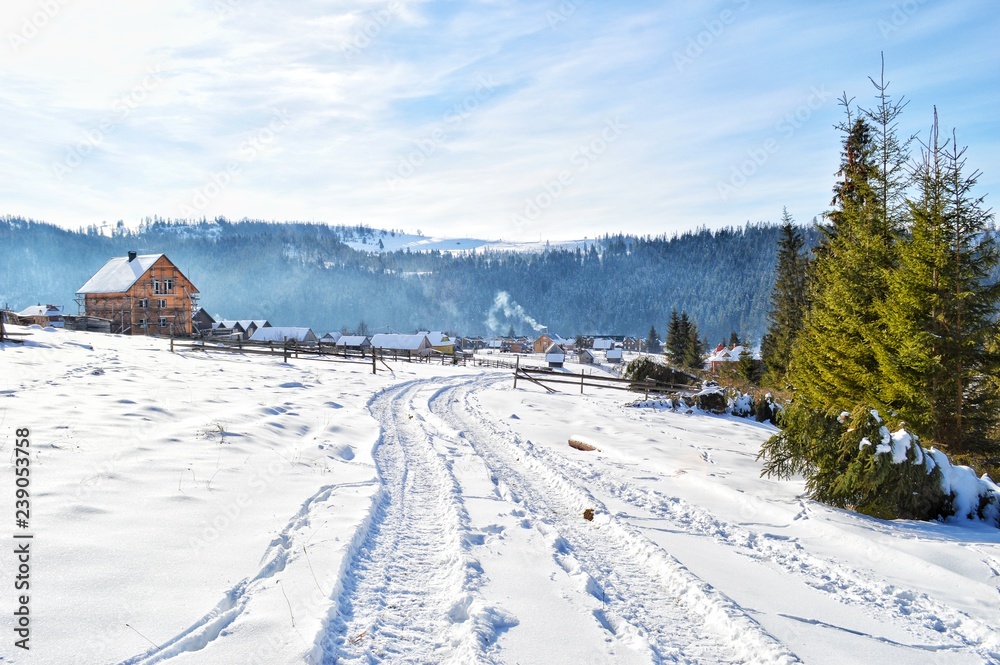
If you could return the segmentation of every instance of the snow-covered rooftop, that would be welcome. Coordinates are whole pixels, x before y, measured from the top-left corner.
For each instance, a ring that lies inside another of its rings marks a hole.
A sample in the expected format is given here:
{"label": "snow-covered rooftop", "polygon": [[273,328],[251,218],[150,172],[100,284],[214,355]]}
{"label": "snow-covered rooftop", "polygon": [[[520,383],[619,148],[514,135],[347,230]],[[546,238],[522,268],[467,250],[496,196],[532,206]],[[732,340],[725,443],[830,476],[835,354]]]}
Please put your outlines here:
{"label": "snow-covered rooftop", "polygon": [[127,257],[118,257],[110,259],[106,264],[77,291],[78,294],[120,293],[125,292],[164,254],[150,254],[146,255],[138,255],[130,262]]}

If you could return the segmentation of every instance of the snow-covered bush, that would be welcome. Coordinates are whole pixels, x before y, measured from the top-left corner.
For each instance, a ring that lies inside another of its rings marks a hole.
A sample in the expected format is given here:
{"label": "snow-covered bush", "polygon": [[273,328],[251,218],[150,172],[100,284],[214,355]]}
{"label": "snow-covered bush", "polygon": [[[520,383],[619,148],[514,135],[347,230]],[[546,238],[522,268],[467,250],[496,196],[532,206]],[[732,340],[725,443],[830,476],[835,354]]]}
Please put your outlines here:
{"label": "snow-covered bush", "polygon": [[843,413],[839,419],[843,427],[840,450],[842,454],[854,451],[846,461],[846,467],[815,498],[884,519],[934,519],[938,518],[983,519],[1000,526],[1000,490],[985,474],[981,479],[968,467],[952,465],[946,454],[932,447],[929,451],[920,445],[916,436],[903,427],[891,433],[876,410],[859,406],[851,413]]}

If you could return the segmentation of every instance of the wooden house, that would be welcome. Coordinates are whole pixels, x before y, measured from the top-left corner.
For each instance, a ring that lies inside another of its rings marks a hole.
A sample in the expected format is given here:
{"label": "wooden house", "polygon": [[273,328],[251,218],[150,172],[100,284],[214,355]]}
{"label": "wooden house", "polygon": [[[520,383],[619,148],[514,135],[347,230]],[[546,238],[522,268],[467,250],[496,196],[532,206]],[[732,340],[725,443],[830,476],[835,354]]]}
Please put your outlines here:
{"label": "wooden house", "polygon": [[622,346],[625,350],[633,352],[641,352],[646,350],[646,344],[644,339],[628,336],[623,341]]}
{"label": "wooden house", "polygon": [[322,336],[319,341],[321,345],[335,346],[337,342],[344,335],[339,332],[328,332]]}
{"label": "wooden house", "polygon": [[344,335],[339,338],[335,344],[336,348],[340,351],[347,351],[359,352],[363,354],[372,347],[371,341],[367,336],[361,335]]}
{"label": "wooden house", "polygon": [[87,316],[111,319],[111,332],[123,334],[164,334],[191,335],[193,331],[193,313],[197,310],[198,290],[165,254],[138,255],[130,251],[127,257],[117,257],[110,260],[78,290],[76,300],[83,314]]}
{"label": "wooden house", "polygon": [[39,305],[29,307],[15,314],[23,321],[29,324],[36,324],[45,327],[64,327],[63,311],[63,307],[49,304],[44,305],[38,304]]}
{"label": "wooden house", "polygon": [[534,340],[533,345],[533,351],[536,353],[546,353],[550,346],[554,344],[564,347],[567,343],[567,340],[554,333],[544,333]]}
{"label": "wooden house", "polygon": [[549,367],[562,368],[565,361],[566,354],[564,349],[559,345],[553,343],[546,351],[546,361]]}
{"label": "wooden house", "polygon": [[221,328],[227,329],[233,334],[239,333],[245,339],[251,339],[256,331],[261,328],[271,327],[270,321],[264,320],[248,320],[224,320],[219,322]]}
{"label": "wooden house", "polygon": [[371,347],[378,350],[380,354],[388,353],[397,356],[414,357],[412,356],[422,357],[430,355],[433,351],[430,341],[425,334],[405,334],[382,333],[371,336]]}
{"label": "wooden house", "polygon": [[593,351],[589,349],[582,349],[578,351],[578,360],[580,364],[594,364],[596,359],[595,355]]}
{"label": "wooden house", "polygon": [[314,344],[318,343],[318,338],[310,328],[306,327],[280,327],[269,326],[265,327],[256,328],[253,334],[249,339],[256,342],[279,342],[294,341],[303,344]]}
{"label": "wooden house", "polygon": [[606,352],[606,360],[611,363],[620,363],[623,358],[623,352],[622,348],[615,347],[617,348],[608,349]]}
{"label": "wooden house", "polygon": [[527,354],[532,352],[532,346],[529,342],[518,340],[512,343],[509,348],[509,352],[517,354]]}
{"label": "wooden house", "polygon": [[592,348],[595,350],[601,350],[605,351],[609,349],[614,348],[615,345],[613,340],[609,338],[594,338],[592,344]]}
{"label": "wooden house", "polygon": [[432,349],[440,354],[453,355],[455,350],[455,343],[453,339],[444,332],[419,331],[416,335],[422,335],[426,336]]}
{"label": "wooden house", "polygon": [[209,334],[216,322],[214,318],[203,308],[199,308],[192,316],[193,331],[197,334],[205,335]]}

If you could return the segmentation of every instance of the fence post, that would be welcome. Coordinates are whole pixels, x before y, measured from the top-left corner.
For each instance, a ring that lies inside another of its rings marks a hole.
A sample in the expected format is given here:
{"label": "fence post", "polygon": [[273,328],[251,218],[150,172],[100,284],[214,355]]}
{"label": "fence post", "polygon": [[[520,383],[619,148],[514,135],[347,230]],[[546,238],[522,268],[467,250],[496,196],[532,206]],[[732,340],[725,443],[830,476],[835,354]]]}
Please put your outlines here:
{"label": "fence post", "polygon": [[[173,353],[174,351],[174,337],[171,329],[170,344],[170,352]],[[0,342],[2,342],[2,332],[0,332]],[[2,329],[2,322],[0,322],[0,329]]]}
{"label": "fence post", "polygon": [[377,375],[376,354],[375,348],[373,346],[372,351],[372,365],[373,375]]}
{"label": "fence post", "polygon": [[584,375],[582,370],[581,369],[580,382],[580,390],[581,394],[584,394]]}
{"label": "fence post", "polygon": [[514,389],[518,388],[517,387],[517,384],[519,368],[519,355],[516,360],[514,378]]}
{"label": "fence post", "polygon": [[289,355],[288,344],[287,340],[286,340],[283,345],[283,352],[284,362],[287,363],[289,359]]}

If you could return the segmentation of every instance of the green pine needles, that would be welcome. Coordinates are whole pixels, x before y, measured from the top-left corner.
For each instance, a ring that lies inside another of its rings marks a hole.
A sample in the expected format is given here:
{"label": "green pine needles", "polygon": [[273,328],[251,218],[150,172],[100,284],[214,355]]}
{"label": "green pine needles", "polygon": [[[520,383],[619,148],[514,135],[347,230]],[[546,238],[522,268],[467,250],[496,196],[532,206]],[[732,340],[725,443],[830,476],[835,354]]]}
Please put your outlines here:
{"label": "green pine needles", "polygon": [[784,429],[762,446],[763,474],[781,477],[803,474],[812,498],[882,518],[932,518],[949,515],[954,498],[938,464],[917,440],[967,463],[995,465],[1000,453],[996,432],[1000,416],[1000,395],[997,315],[1000,286],[989,279],[1000,258],[994,239],[993,216],[973,192],[980,173],[967,173],[965,155],[954,137],[940,141],[936,108],[931,129],[915,160],[909,154],[914,137],[902,140],[897,137],[897,121],[906,103],[891,100],[884,78],[875,84],[877,103],[873,109],[859,111],[845,95],[841,167],[820,243],[806,267],[787,212],[768,330],[763,346],[769,381],[790,386],[795,397],[779,418]]}

